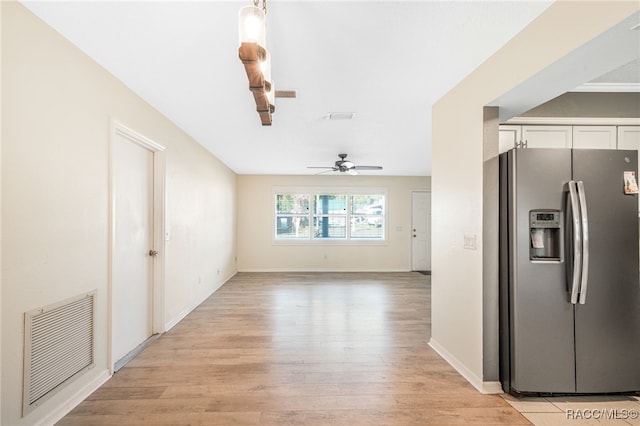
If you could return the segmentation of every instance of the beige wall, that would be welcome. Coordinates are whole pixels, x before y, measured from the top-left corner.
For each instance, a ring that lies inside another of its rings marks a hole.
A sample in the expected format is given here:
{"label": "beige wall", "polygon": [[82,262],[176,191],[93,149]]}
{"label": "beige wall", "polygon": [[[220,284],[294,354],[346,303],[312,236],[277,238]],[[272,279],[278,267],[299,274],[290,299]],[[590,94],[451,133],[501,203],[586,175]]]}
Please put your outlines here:
{"label": "beige wall", "polygon": [[[108,376],[108,293],[109,149],[111,120],[116,120],[166,147],[166,219],[171,238],[166,244],[166,265],[165,324],[173,324],[235,273],[235,221],[236,175],[187,135],[139,98],[121,83],[18,3],[1,1],[2,19],[2,203],[1,387],[2,425],[31,425],[41,422],[49,423]],[[97,288],[96,347],[96,366],[26,417],[21,419],[23,315],[26,311],[56,302]]]}
{"label": "beige wall", "polygon": [[602,93],[580,92],[565,93],[549,101],[522,114],[521,117],[563,117],[630,118],[636,118],[640,117],[640,93],[635,92],[625,93]]}
{"label": "beige wall", "polygon": [[[483,108],[515,87],[537,75],[549,66],[638,10],[638,2],[583,2],[561,1],[553,4],[518,35],[433,106],[433,165],[432,188],[433,205],[432,228],[433,265],[432,286],[432,334],[431,345],[435,348],[479,389],[496,390],[496,383],[485,384],[484,371],[495,371],[484,367],[484,333],[496,333],[495,324],[484,324],[484,309],[495,309],[483,306],[483,287],[484,263],[498,264],[497,251],[486,251],[482,239],[485,224],[496,219],[482,217],[487,188],[483,188],[485,160],[483,150],[497,152],[497,146],[483,146]],[[463,249],[464,234],[476,235],[480,241],[477,250]],[[561,87],[555,84],[556,96],[572,87]],[[487,138],[487,144],[497,143],[497,138]],[[568,25],[578,18],[579,25]],[[560,75],[570,76],[570,69]],[[489,171],[491,181],[496,171]],[[496,281],[486,285],[498,286]]]}
{"label": "beige wall", "polygon": [[[430,177],[377,177],[361,175],[355,176],[264,176],[239,175],[238,180],[238,267],[239,271],[363,271],[407,271],[411,269],[411,190],[430,190]],[[279,186],[344,187],[369,187],[384,188],[388,191],[386,200],[387,216],[387,243],[383,245],[341,245],[335,244],[273,245],[273,188]]]}

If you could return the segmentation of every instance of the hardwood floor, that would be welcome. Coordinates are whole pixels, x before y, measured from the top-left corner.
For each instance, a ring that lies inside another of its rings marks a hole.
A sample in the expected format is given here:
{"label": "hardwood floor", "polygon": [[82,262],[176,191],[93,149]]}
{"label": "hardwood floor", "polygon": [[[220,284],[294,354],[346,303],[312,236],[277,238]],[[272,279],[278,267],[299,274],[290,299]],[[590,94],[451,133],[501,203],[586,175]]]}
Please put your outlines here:
{"label": "hardwood floor", "polygon": [[417,273],[239,273],[182,321],[152,344],[57,424],[62,425],[427,425],[513,425],[530,423],[500,396],[480,394],[427,345],[430,332],[430,277]]}

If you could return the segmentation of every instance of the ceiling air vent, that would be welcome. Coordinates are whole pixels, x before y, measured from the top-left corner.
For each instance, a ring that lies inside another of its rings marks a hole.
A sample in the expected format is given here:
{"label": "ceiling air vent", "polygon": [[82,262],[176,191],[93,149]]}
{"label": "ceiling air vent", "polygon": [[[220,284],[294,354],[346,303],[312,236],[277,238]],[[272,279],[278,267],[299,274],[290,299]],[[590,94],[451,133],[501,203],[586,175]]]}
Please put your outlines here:
{"label": "ceiling air vent", "polygon": [[354,112],[330,112],[328,116],[329,120],[351,120],[354,118],[355,114]]}

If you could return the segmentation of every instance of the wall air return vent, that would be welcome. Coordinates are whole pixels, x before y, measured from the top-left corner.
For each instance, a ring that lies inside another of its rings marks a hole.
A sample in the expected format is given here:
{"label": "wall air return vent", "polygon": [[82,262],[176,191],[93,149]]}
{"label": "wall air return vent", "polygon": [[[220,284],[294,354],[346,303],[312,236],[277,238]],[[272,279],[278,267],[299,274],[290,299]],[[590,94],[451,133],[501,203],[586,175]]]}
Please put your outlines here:
{"label": "wall air return vent", "polygon": [[23,417],[83,372],[94,366],[94,351],[96,290],[89,292],[61,302],[27,312],[25,314],[24,369]]}

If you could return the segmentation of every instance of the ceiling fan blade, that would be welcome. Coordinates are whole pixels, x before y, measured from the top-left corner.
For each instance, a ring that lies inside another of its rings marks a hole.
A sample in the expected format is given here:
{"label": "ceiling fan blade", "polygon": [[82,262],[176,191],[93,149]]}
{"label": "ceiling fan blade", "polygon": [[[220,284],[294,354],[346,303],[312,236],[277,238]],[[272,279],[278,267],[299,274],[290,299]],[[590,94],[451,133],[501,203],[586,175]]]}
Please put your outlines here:
{"label": "ceiling fan blade", "polygon": [[371,166],[363,165],[359,165],[354,167],[351,169],[360,170],[381,170],[384,168],[381,166]]}
{"label": "ceiling fan blade", "polygon": [[347,154],[338,154],[340,160],[336,161],[334,166],[307,166],[307,168],[312,169],[328,169],[325,171],[316,174],[320,174],[327,173],[333,171],[344,173],[352,175],[357,175],[359,170],[381,170],[384,168],[381,166],[355,165],[352,161],[346,160]]}
{"label": "ceiling fan blade", "polygon": [[331,169],[330,170],[320,171],[322,172],[315,173],[315,175],[319,175],[324,174],[335,171],[336,170]]}

